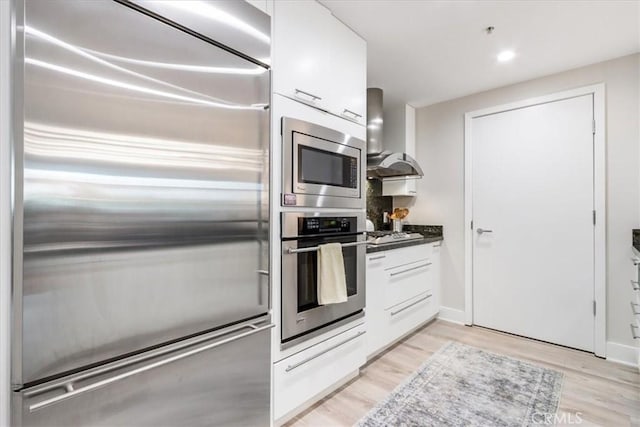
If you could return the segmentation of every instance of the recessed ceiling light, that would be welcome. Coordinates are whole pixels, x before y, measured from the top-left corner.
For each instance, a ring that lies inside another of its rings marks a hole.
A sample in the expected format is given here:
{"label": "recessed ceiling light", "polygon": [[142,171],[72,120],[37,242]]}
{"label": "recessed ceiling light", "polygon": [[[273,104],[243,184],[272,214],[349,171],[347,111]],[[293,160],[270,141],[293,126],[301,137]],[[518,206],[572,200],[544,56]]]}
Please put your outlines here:
{"label": "recessed ceiling light", "polygon": [[509,49],[498,54],[497,58],[499,62],[506,62],[511,60],[515,57],[515,53]]}

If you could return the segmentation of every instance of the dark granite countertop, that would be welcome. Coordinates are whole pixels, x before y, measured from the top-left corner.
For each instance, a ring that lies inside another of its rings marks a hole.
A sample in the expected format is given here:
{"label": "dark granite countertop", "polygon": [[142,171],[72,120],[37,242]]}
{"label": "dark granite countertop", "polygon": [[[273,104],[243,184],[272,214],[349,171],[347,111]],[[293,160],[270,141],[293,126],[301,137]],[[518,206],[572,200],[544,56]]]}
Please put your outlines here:
{"label": "dark granite countertop", "polygon": [[636,229],[632,230],[632,241],[633,247],[636,252],[636,255],[640,256],[640,229]]}
{"label": "dark granite countertop", "polygon": [[427,244],[444,240],[442,235],[437,236],[431,235],[433,236],[428,236],[421,239],[411,240],[400,242],[393,242],[376,246],[372,245],[367,245],[366,253],[372,253],[384,251],[406,247]]}

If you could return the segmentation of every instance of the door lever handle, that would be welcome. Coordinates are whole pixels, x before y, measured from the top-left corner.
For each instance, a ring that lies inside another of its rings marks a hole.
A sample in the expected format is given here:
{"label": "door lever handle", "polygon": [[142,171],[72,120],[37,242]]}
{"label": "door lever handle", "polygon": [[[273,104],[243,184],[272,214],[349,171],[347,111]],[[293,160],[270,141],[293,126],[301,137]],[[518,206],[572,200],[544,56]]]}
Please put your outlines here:
{"label": "door lever handle", "polygon": [[478,234],[481,235],[484,233],[492,233],[493,231],[494,230],[478,228],[477,231]]}

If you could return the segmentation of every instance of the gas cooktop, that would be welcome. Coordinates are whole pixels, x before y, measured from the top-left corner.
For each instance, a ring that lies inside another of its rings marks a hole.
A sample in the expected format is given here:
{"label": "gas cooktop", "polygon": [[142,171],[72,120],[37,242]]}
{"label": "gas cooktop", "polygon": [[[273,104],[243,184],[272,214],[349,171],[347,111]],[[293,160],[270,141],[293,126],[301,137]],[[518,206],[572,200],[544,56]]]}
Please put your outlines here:
{"label": "gas cooktop", "polygon": [[424,238],[422,234],[418,233],[395,232],[387,231],[374,231],[367,233],[367,241],[369,245],[382,245],[392,243],[400,242],[410,240],[416,240]]}

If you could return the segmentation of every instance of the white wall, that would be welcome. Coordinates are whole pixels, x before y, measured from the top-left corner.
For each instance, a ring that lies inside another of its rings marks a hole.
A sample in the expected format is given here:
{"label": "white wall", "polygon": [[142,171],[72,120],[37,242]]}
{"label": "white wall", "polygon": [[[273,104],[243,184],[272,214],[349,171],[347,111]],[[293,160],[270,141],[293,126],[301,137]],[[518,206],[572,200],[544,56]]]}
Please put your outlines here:
{"label": "white wall", "polygon": [[9,255],[11,242],[10,237],[10,128],[8,124],[10,120],[10,100],[9,95],[10,89],[9,68],[11,35],[10,28],[10,12],[11,2],[4,0],[0,0],[0,426],[9,426],[9,395],[10,391],[9,364],[10,304],[9,305],[11,272],[10,265],[11,259]]}
{"label": "white wall", "polygon": [[417,110],[417,139],[416,156],[426,175],[417,184],[418,197],[410,203],[412,224],[444,224],[445,241],[442,250],[442,305],[464,311],[464,113],[471,111],[602,82],[606,84],[607,151],[607,340],[626,345],[635,345],[631,337],[629,325],[631,318],[629,303],[631,296],[628,273],[632,228],[640,227],[640,132],[639,128],[640,70],[640,53],[628,56],[429,106]]}

